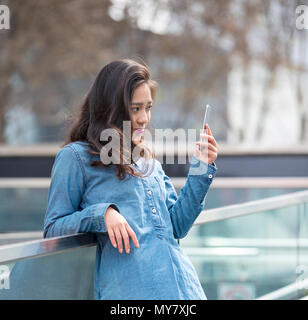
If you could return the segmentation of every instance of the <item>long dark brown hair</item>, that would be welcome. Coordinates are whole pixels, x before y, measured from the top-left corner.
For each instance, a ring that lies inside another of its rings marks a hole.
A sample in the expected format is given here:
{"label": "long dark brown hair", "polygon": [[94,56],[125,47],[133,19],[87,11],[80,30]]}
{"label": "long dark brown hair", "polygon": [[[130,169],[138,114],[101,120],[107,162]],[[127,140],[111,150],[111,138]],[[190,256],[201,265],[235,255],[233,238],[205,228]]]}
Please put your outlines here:
{"label": "long dark brown hair", "polygon": [[[123,161],[124,155],[127,151],[123,145],[123,121],[130,121],[130,107],[134,90],[140,85],[144,83],[148,84],[150,89],[153,101],[155,99],[158,83],[150,78],[150,73],[148,68],[144,61],[139,63],[131,59],[119,59],[111,62],[104,66],[98,74],[92,86],[86,95],[79,109],[76,117],[66,136],[65,142],[62,147],[69,143],[77,141],[87,142],[87,151],[91,154],[99,155],[103,146],[109,142],[100,140],[102,130],[111,128],[116,130],[119,134],[120,138],[120,150],[118,150],[121,160],[119,164],[105,164],[101,161],[91,161],[89,165],[94,166],[105,167],[111,165],[116,165],[116,174],[119,179],[123,180],[127,173],[136,176],[144,176],[146,172],[136,172],[130,165]],[[131,157],[129,162],[135,164],[133,157],[133,149],[137,146],[141,151],[139,155],[147,159],[155,158],[154,153],[143,144],[143,136],[138,144],[131,140],[131,148],[130,153]],[[145,171],[149,171],[147,165]]]}

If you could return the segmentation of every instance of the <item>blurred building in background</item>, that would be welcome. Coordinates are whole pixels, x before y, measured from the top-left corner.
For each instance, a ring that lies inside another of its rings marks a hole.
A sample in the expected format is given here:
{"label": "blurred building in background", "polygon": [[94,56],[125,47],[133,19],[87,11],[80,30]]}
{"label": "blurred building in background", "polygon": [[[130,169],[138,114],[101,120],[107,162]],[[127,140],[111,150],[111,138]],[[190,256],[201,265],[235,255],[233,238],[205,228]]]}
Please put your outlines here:
{"label": "blurred building in background", "polygon": [[[307,96],[304,89],[307,77],[306,32],[295,28],[295,2],[290,1],[207,1],[203,0],[193,1],[150,0],[144,1],[118,0],[56,1],[37,4],[35,0],[27,0],[27,6],[21,7],[14,1],[7,1],[12,17],[10,30],[1,31],[0,78],[0,143],[13,144],[59,142],[63,140],[63,135],[69,124],[70,114],[76,110],[102,66],[114,59],[127,57],[135,59],[142,58],[149,66],[153,76],[160,84],[159,92],[152,118],[154,128],[199,128],[204,106],[209,102],[213,107],[210,122],[211,127],[217,141],[231,145],[278,145],[308,145]],[[34,120],[23,122],[19,116],[20,112],[28,114]],[[171,116],[164,117],[166,109]],[[289,132],[286,138],[282,132]],[[31,15],[31,24],[27,21]]]}

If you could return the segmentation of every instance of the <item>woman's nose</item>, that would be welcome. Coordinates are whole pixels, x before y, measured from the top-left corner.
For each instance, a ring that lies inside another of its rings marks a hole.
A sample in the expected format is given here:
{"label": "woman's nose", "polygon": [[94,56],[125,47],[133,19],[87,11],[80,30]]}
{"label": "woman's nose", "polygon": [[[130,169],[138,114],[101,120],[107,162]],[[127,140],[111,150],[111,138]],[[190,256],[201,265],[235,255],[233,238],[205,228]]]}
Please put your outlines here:
{"label": "woman's nose", "polygon": [[146,112],[147,111],[142,111],[140,114],[139,118],[138,116],[138,123],[143,124],[148,122],[149,120],[148,116]]}

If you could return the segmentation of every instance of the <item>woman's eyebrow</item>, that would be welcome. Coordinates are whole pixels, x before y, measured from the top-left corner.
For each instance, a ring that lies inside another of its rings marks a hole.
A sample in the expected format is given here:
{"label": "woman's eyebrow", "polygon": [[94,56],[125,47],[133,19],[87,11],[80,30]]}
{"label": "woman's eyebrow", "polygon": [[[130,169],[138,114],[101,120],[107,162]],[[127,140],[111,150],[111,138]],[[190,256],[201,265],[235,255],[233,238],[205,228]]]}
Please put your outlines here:
{"label": "woman's eyebrow", "polygon": [[[131,105],[143,106],[142,105],[144,104],[141,102],[132,102]],[[149,104],[153,102],[154,101],[148,101],[147,105],[148,104]]]}

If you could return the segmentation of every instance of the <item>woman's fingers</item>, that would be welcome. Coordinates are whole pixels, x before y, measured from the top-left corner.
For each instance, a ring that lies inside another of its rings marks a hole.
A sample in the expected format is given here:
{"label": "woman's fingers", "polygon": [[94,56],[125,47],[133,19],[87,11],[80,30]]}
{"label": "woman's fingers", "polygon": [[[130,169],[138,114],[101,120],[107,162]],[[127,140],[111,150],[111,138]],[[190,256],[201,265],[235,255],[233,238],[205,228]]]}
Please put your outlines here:
{"label": "woman's fingers", "polygon": [[208,134],[200,134],[200,139],[204,141],[208,140],[211,144],[212,142],[217,148],[217,144],[216,141],[214,137]]}
{"label": "woman's fingers", "polygon": [[200,137],[204,137],[202,138],[207,139],[210,141],[217,147],[218,147],[217,143],[209,127],[206,124],[208,131],[209,134],[200,134]]}
{"label": "woman's fingers", "polygon": [[126,228],[129,235],[132,239],[134,244],[135,244],[136,247],[139,247],[139,243],[135,233],[129,225],[128,224]]}
{"label": "woman's fingers", "polygon": [[112,244],[116,249],[117,245],[113,229],[109,228],[107,230],[109,237],[110,240]]}
{"label": "woman's fingers", "polygon": [[208,131],[208,133],[209,135],[213,136],[213,135],[210,128],[208,124],[205,125],[207,126],[205,126]]}
{"label": "woman's fingers", "polygon": [[205,152],[202,150],[200,152],[199,148],[196,149],[197,155],[199,158],[202,154],[203,157],[211,158],[212,156],[216,156],[217,154],[216,152],[212,150],[207,150],[209,151]]}
{"label": "woman's fingers", "polygon": [[123,251],[122,237],[119,229],[115,228],[114,227],[114,232],[116,237],[118,249],[121,254]]}
{"label": "woman's fingers", "polygon": [[201,148],[203,151],[205,147],[206,148],[209,150],[213,150],[211,151],[217,152],[218,150],[214,145],[209,142],[199,141],[195,143],[200,146],[201,146]]}
{"label": "woman's fingers", "polygon": [[124,225],[123,223],[123,225],[117,228],[112,229],[108,230],[109,237],[112,244],[115,248],[118,247],[119,252],[122,253],[123,251],[123,245],[122,238],[123,240],[126,253],[130,253],[130,237],[131,237],[136,247],[139,247],[139,243],[135,233],[132,229],[128,224]]}
{"label": "woman's fingers", "polygon": [[121,225],[120,230],[121,233],[124,241],[124,244],[126,253],[129,253],[130,251],[130,247],[129,238],[128,234],[124,225]]}

